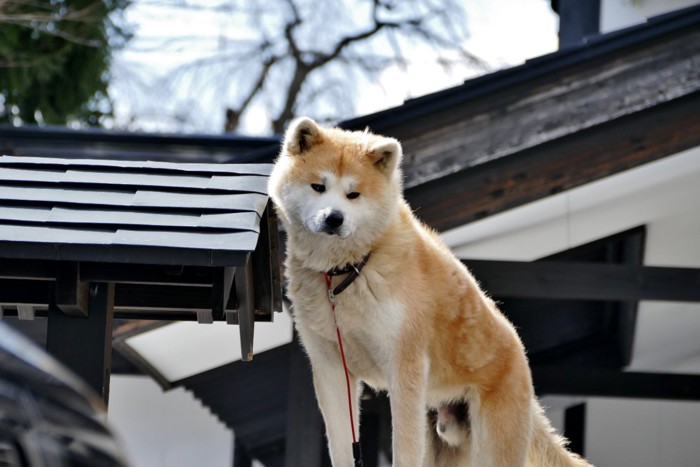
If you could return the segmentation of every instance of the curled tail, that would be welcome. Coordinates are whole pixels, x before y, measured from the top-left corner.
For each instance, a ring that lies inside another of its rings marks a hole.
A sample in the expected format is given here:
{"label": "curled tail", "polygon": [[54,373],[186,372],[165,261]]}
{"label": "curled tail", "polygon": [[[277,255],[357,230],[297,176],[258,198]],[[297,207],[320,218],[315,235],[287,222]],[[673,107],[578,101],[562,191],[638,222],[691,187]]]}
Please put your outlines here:
{"label": "curled tail", "polygon": [[584,459],[566,449],[567,440],[557,434],[544,414],[543,410],[537,401],[533,399],[533,416],[532,439],[528,455],[528,465],[535,467],[594,467]]}

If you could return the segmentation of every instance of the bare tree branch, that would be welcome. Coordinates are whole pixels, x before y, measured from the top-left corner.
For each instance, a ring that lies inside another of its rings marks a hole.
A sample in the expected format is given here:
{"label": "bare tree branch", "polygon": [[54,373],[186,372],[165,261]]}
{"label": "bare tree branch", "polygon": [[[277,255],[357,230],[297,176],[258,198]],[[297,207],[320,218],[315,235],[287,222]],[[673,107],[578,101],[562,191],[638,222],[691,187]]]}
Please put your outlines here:
{"label": "bare tree branch", "polygon": [[[315,0],[271,0],[266,2],[182,0],[139,0],[150,6],[179,8],[187,12],[205,11],[241,15],[235,23],[234,34],[245,39],[235,41],[235,49],[226,48],[186,65],[178,66],[172,74],[193,83],[220,74],[230,84],[221,91],[232,102],[225,106],[225,131],[236,131],[248,112],[264,106],[274,132],[282,132],[286,123],[304,109],[322,109],[325,115],[354,108],[350,96],[356,95],[362,85],[377,86],[379,75],[394,65],[406,72],[416,56],[410,55],[418,48],[408,46],[411,42],[435,49],[434,62],[447,70],[452,67],[479,66],[481,61],[462,46],[466,37],[464,28],[455,27],[463,10],[461,0],[340,0],[319,2]],[[163,43],[163,47],[183,47],[182,43]],[[203,79],[194,79],[195,73]]]}
{"label": "bare tree branch", "polygon": [[302,62],[301,56],[301,52],[298,47],[293,34],[295,29],[302,24],[302,22],[295,4],[293,0],[285,0],[289,6],[292,13],[292,17],[285,27],[284,33],[290,52],[298,62]]}
{"label": "bare tree branch", "polygon": [[[45,4],[28,0],[0,0],[0,23],[11,24],[31,29],[39,33],[59,37],[70,42],[91,47],[102,47],[106,44],[101,41],[88,39],[75,35],[56,25],[62,22],[72,22],[95,23],[104,20],[96,11],[102,6],[97,2],[80,9],[67,8],[59,11]],[[28,13],[22,11],[21,6],[32,6],[46,11],[46,13],[36,11]]]}
{"label": "bare tree branch", "polygon": [[260,93],[263,88],[271,67],[275,64],[278,58],[273,56],[264,62],[261,72],[257,81],[250,91],[245,97],[240,105],[236,109],[232,108],[228,108],[226,112],[225,131],[229,132],[234,131],[238,128],[240,122],[240,118],[258,93]]}

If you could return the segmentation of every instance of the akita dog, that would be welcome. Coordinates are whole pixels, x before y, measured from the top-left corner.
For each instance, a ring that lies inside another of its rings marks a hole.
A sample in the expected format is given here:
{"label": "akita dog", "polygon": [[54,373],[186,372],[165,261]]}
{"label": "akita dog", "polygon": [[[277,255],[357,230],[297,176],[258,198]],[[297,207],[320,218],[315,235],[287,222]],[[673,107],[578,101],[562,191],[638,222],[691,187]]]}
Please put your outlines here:
{"label": "akita dog", "polygon": [[352,402],[357,409],[362,382],[389,393],[392,417],[394,466],[405,467],[450,467],[589,466],[586,461],[567,451],[535,400],[529,367],[521,341],[512,326],[464,266],[443,243],[439,236],[416,219],[402,196],[401,147],[397,140],[364,132],[353,132],[321,126],[308,117],[291,122],[269,182],[269,191],[288,235],[285,271],[296,327],[311,362],[317,399],[325,422],[331,459],[335,467],[353,466],[352,431],[359,432],[359,414],[355,411],[350,425],[346,379],[336,334],[336,320],[343,340]]}

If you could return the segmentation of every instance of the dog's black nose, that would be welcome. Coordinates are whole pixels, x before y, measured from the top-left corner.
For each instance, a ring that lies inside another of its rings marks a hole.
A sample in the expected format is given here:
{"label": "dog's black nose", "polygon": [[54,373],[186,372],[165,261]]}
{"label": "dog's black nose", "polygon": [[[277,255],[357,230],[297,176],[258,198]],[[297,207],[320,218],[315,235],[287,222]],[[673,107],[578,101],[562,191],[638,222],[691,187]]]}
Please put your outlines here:
{"label": "dog's black nose", "polygon": [[344,217],[341,211],[333,210],[326,216],[325,221],[326,225],[332,229],[336,229],[342,225],[344,220]]}

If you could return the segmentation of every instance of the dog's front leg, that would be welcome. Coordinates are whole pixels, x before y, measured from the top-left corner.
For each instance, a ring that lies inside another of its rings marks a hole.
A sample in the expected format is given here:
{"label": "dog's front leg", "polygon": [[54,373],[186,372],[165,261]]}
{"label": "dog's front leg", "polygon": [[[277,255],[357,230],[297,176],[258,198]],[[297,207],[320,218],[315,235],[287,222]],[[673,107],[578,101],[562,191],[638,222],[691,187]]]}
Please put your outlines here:
{"label": "dog's front leg", "polygon": [[392,418],[393,444],[393,466],[398,467],[411,467],[422,466],[425,453],[425,431],[427,426],[426,413],[426,397],[428,362],[426,357],[400,353],[401,360],[397,362],[396,371],[392,378],[389,389]]}
{"label": "dog's front leg", "polygon": [[[313,336],[307,335],[303,340],[312,365],[313,381],[317,399],[325,424],[330,455],[334,467],[350,467],[354,465],[352,450],[352,429],[350,423],[347,388],[344,371],[340,355],[335,347]],[[351,398],[353,406],[354,424],[355,432],[359,438],[359,380],[350,373]]]}
{"label": "dog's front leg", "polygon": [[481,467],[525,467],[531,438],[533,414],[533,389],[524,353],[514,352],[511,358],[511,371],[507,372],[488,386],[478,387],[476,391],[468,394],[472,435],[473,465]]}

